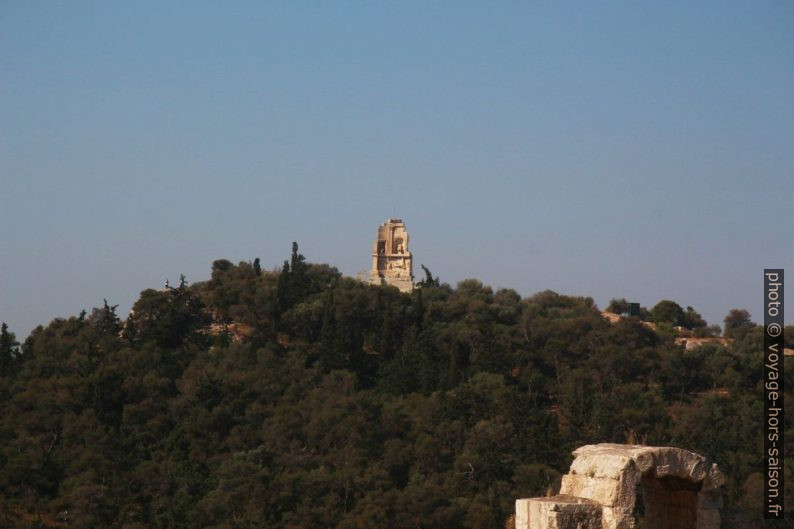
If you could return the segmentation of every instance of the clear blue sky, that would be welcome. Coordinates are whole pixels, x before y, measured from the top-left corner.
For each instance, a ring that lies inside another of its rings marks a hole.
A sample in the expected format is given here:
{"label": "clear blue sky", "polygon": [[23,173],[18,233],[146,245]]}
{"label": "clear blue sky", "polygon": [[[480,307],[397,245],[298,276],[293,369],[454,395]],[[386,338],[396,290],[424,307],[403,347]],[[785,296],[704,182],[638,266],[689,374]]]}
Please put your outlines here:
{"label": "clear blue sky", "polygon": [[[111,301],[124,316],[140,291],[186,274],[190,282],[207,279],[213,259],[260,260],[266,268],[280,266],[295,239],[310,261],[332,263],[349,275],[368,267],[376,227],[395,211],[407,222],[414,257],[451,285],[469,276],[528,295],[543,289],[593,297],[602,308],[613,297],[625,297],[651,306],[663,298],[694,307],[717,324],[731,308],[746,308],[760,321],[763,267],[787,267],[794,283],[794,4],[788,0],[676,2],[316,2],[4,1],[0,8],[0,317],[22,338],[36,325]],[[785,319],[794,321],[794,296]]]}

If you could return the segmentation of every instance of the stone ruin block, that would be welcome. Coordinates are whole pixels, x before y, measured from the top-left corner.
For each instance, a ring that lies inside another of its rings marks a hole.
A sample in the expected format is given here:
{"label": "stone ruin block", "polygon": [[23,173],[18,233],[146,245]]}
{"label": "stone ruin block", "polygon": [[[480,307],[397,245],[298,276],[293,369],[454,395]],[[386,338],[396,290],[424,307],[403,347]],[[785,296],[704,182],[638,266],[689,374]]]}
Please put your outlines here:
{"label": "stone ruin block", "polygon": [[600,504],[591,500],[565,495],[557,495],[557,496],[527,499],[520,499],[516,501],[516,529],[565,529],[569,528],[582,529],[602,529]]}
{"label": "stone ruin block", "polygon": [[632,529],[636,523],[631,510],[621,508],[603,507],[602,512],[602,528],[619,529]]}
{"label": "stone ruin block", "polygon": [[592,499],[604,506],[630,509],[635,504],[636,488],[640,473],[622,475],[618,478],[593,477],[577,474],[568,474],[563,476],[560,493]]}
{"label": "stone ruin block", "polygon": [[[600,529],[632,529],[636,523],[635,514],[639,514],[646,529],[719,529],[722,500],[720,491],[724,478],[715,465],[708,466],[703,456],[676,447],[649,447],[637,445],[600,444],[583,446],[574,451],[575,458],[567,475],[562,478],[561,495],[548,498],[523,499],[516,502],[516,529],[581,529],[593,527]],[[642,492],[643,506],[637,513],[637,490]]]}

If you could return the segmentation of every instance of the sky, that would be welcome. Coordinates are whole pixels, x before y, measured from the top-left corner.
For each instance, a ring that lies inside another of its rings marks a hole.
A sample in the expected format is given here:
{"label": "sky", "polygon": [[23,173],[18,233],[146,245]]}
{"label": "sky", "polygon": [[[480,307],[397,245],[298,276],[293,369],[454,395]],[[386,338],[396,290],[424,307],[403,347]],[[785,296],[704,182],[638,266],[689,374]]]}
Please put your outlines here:
{"label": "sky", "polygon": [[[110,302],[124,317],[142,290],[177,281],[181,272],[192,282],[209,279],[212,260],[261,261],[264,268],[278,268],[296,240],[308,261],[330,263],[349,276],[368,269],[377,226],[395,214],[406,222],[417,275],[421,263],[451,286],[468,277],[527,296],[546,289],[593,298],[600,307],[620,296],[650,307],[665,298],[693,308],[718,325],[731,308],[744,308],[762,322],[763,268],[794,268],[794,4],[787,0],[732,1],[312,2],[41,1],[1,0],[0,5],[0,318],[22,339],[36,326]],[[785,320],[794,323],[794,305]]]}

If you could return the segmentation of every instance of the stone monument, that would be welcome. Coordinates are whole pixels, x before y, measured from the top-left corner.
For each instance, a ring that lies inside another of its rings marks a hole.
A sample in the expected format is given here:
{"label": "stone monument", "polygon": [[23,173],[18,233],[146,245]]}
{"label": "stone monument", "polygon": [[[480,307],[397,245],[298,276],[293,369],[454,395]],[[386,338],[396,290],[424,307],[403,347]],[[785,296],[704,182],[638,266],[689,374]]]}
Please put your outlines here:
{"label": "stone monument", "polygon": [[378,227],[377,235],[373,249],[373,262],[370,277],[370,284],[377,285],[391,285],[396,287],[402,292],[411,292],[414,287],[414,280],[412,264],[412,256],[408,249],[409,238],[404,223],[401,219],[389,218],[385,223]]}
{"label": "stone monument", "polygon": [[542,498],[520,499],[516,501],[515,529],[631,529],[639,521],[643,529],[720,529],[722,501],[720,489],[724,480],[716,465],[708,465],[703,456],[678,448],[612,444],[584,445],[573,452],[575,458],[567,475],[563,476],[560,495]]}

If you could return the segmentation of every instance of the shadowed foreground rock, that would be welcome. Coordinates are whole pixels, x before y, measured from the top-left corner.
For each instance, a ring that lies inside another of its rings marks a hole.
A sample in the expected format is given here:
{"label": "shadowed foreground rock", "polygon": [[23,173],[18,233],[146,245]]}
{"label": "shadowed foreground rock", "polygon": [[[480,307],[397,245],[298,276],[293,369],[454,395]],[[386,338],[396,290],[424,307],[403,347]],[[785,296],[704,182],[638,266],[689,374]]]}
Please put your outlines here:
{"label": "shadowed foreground rock", "polygon": [[567,475],[563,476],[560,494],[552,497],[516,500],[516,529],[630,529],[640,520],[642,529],[720,529],[721,488],[723,478],[716,465],[708,465],[703,456],[678,448],[612,444],[584,445],[573,452],[575,458]]}

